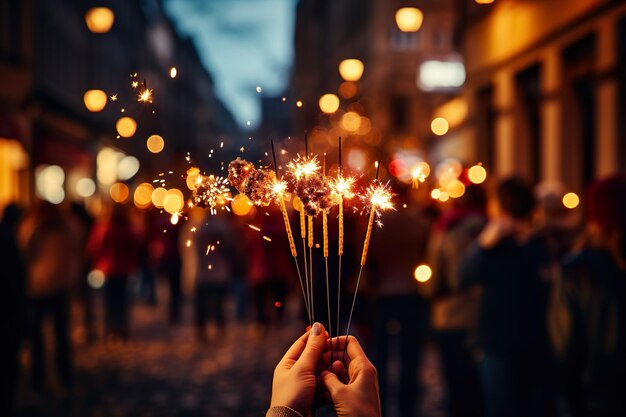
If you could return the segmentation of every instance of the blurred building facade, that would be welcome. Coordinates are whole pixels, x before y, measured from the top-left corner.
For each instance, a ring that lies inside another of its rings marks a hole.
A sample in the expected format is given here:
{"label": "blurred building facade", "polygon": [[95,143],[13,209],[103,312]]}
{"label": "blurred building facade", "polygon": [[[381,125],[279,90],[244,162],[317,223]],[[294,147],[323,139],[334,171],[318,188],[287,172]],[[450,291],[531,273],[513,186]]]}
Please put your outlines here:
{"label": "blurred building facade", "polygon": [[[499,177],[514,174],[521,175],[534,182],[562,183],[569,189],[580,192],[593,178],[626,169],[626,123],[623,117],[626,105],[626,3],[622,1],[600,0],[555,0],[551,1],[501,0],[489,5],[480,5],[464,0],[459,2],[463,15],[461,26],[462,49],[467,71],[467,82],[462,96],[437,108],[432,115],[457,118],[450,130],[432,149],[435,154],[455,153],[460,159],[481,161]],[[459,108],[470,109],[465,115]]]}
{"label": "blurred building facade", "polygon": [[[422,1],[417,5],[423,14],[423,22],[417,32],[401,32],[396,23],[395,14],[398,9],[407,6],[415,6],[415,2],[396,0],[349,0],[340,2],[329,0],[301,0],[298,5],[296,23],[296,56],[293,83],[293,98],[302,101],[303,106],[295,112],[299,128],[308,129],[317,153],[330,151],[337,146],[338,135],[350,145],[350,152],[355,152],[357,158],[347,158],[358,165],[371,154],[370,160],[381,156],[381,149],[390,154],[400,148],[422,154],[431,139],[430,125],[432,109],[455,95],[459,89],[436,89],[426,91],[418,86],[418,74],[420,66],[424,61],[458,59],[458,45],[453,31],[457,24],[453,1]],[[365,68],[359,81],[343,81],[337,66],[345,59],[359,59]],[[341,99],[339,110],[331,115],[323,114],[318,104],[320,97],[327,93],[335,94]],[[356,121],[342,119],[350,111],[362,116]]]}
{"label": "blurred building facade", "polygon": [[[201,64],[192,42],[178,36],[164,14],[158,1],[112,0],[105,3],[114,12],[114,23],[109,32],[100,34],[90,32],[86,24],[86,12],[93,5],[89,2],[66,0],[7,0],[0,4],[0,92],[0,209],[12,200],[26,203],[33,194],[35,179],[32,174],[38,165],[59,165],[66,173],[66,178],[81,176],[96,179],[96,154],[103,145],[137,157],[142,161],[142,179],[153,178],[161,165],[180,159],[187,152],[208,154],[209,143],[238,134],[238,128],[233,118],[215,96],[211,77]],[[89,112],[82,97],[90,89],[103,90],[109,96],[117,96],[117,101],[107,100],[106,107],[100,112]],[[154,92],[154,103],[149,106],[137,102],[136,92],[130,87],[133,73]],[[116,121],[123,116],[133,117],[137,123],[137,130],[131,139],[116,138]],[[146,151],[146,139],[154,133],[165,137],[165,152],[154,156]],[[170,77],[170,67],[177,67],[176,78]],[[74,195],[71,189],[65,189],[68,197]],[[65,188],[72,188],[70,181],[66,181]]]}

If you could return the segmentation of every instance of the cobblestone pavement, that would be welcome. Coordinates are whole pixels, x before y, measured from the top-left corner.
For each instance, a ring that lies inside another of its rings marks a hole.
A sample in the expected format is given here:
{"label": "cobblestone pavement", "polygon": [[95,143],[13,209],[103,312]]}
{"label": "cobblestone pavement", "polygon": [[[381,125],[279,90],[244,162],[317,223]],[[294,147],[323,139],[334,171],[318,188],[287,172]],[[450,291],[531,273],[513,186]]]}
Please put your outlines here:
{"label": "cobblestone pavement", "polygon": [[[300,333],[304,323],[287,317],[281,325],[275,324],[264,334],[248,324],[230,324],[226,333],[219,335],[220,342],[197,343],[191,324],[172,327],[167,324],[164,308],[138,305],[133,308],[131,338],[127,343],[101,341],[91,344],[75,342],[74,357],[76,384],[70,391],[64,391],[52,380],[45,392],[35,392],[30,389],[24,374],[20,383],[18,402],[18,417],[99,417],[154,416],[183,417],[262,416],[269,403],[273,368],[286,349]],[[422,376],[426,386],[421,407],[424,416],[439,417],[442,393],[435,358],[428,354]],[[186,308],[186,323],[190,322],[190,311]],[[28,368],[28,361],[24,355],[24,367]]]}

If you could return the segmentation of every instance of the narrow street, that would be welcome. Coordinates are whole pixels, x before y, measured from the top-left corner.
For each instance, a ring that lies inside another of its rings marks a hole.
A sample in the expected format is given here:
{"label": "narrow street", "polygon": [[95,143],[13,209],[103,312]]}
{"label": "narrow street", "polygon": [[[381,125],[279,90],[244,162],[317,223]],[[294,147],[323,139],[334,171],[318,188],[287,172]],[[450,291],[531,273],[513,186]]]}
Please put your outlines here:
{"label": "narrow street", "polygon": [[[195,340],[194,328],[191,324],[191,305],[185,304],[183,325],[171,326],[167,323],[167,313],[164,301],[154,308],[136,301],[132,315],[132,332],[129,342],[104,341],[100,340],[92,344],[80,342],[76,323],[81,318],[78,309],[74,308],[74,362],[76,373],[75,385],[69,393],[60,389],[52,372],[48,382],[48,389],[42,392],[35,392],[28,383],[28,356],[26,348],[22,358],[24,371],[21,379],[18,400],[18,417],[55,417],[178,416],[183,417],[262,416],[269,404],[273,369],[284,352],[301,331],[302,322],[296,319],[296,312],[290,309],[283,322],[272,324],[266,334],[248,323],[229,323],[224,334],[216,335],[217,329],[212,329],[210,342],[200,343]],[[421,408],[424,415],[433,417],[442,416],[440,409],[442,391],[434,353],[429,351],[422,374],[425,390]],[[390,369],[391,374],[397,372],[398,366],[392,363]],[[162,292],[161,301],[168,295]],[[101,304],[96,300],[97,312]],[[54,354],[49,348],[48,357]]]}

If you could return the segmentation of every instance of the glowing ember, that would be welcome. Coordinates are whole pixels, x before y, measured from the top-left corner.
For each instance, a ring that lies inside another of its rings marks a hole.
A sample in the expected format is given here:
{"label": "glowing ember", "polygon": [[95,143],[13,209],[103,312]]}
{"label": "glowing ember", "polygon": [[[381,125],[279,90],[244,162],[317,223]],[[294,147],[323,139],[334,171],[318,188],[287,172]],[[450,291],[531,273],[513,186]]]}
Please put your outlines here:
{"label": "glowing ember", "polygon": [[288,172],[293,176],[294,180],[298,180],[305,177],[315,174],[316,172],[320,170],[320,165],[318,160],[316,156],[310,158],[302,157],[298,155],[298,157],[290,162],[287,166]]}
{"label": "glowing ember", "polygon": [[353,177],[344,177],[340,175],[338,178],[332,178],[330,181],[330,186],[332,191],[336,198],[342,197],[345,199],[349,199],[354,197],[353,187],[357,179]]}
{"label": "glowing ember", "polygon": [[152,103],[152,90],[147,88],[138,94],[138,100],[139,102]]}

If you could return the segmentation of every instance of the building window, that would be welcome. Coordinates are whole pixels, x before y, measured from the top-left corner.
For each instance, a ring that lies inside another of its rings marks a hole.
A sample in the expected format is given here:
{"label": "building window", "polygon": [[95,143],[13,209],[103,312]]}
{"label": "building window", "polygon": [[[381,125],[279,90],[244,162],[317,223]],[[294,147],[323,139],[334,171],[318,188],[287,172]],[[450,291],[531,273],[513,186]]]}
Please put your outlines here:
{"label": "building window", "polygon": [[420,37],[420,32],[401,32],[398,28],[394,26],[390,31],[389,40],[390,47],[393,51],[402,52],[406,52],[415,51],[419,49]]}

